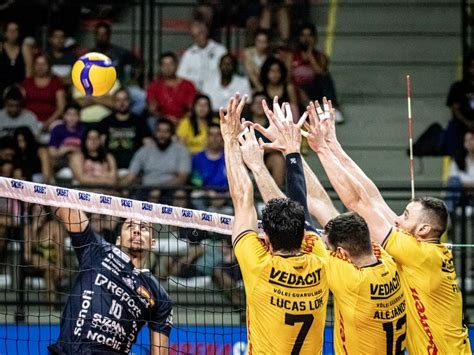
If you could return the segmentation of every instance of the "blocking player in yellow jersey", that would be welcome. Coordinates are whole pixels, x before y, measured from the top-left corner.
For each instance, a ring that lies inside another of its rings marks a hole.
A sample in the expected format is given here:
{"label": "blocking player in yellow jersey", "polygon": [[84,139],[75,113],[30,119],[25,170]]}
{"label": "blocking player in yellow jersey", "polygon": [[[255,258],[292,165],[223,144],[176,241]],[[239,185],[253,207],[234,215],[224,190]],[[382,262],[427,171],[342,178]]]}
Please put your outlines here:
{"label": "blocking player in yellow jersey", "polygon": [[[287,195],[307,209],[306,183],[314,198],[310,198],[312,212],[321,224],[326,226],[324,235],[331,251],[326,250],[326,246],[316,234],[309,234],[304,239],[302,247],[303,252],[316,254],[324,259],[323,269],[328,277],[328,284],[334,295],[335,318],[334,329],[334,349],[337,354],[400,354],[405,348],[406,325],[405,302],[396,265],[392,258],[377,245],[372,245],[367,224],[360,216],[354,213],[339,214],[312,171],[304,164],[300,154],[294,153],[286,155]],[[241,146],[244,161],[253,174],[264,201],[277,197],[285,197],[276,184],[264,164],[263,152],[251,130],[245,136]],[[285,152],[286,147],[295,145],[299,147],[301,140],[298,130],[294,132],[287,127],[292,120],[285,117],[277,102],[273,104],[274,112],[270,111],[264,102],[264,108],[270,123],[270,127],[261,131],[273,142],[265,146]],[[311,218],[308,211],[307,222]]]}
{"label": "blocking player in yellow jersey", "polygon": [[326,276],[322,267],[323,261],[314,254],[303,254],[300,249],[305,230],[305,210],[301,205],[288,199],[276,199],[269,202],[264,209],[262,224],[265,234],[264,245],[257,237],[257,217],[254,205],[253,186],[242,160],[239,144],[242,128],[240,121],[240,115],[245,103],[245,98],[239,101],[235,95],[229,102],[226,114],[220,109],[221,127],[224,143],[226,166],[229,188],[235,211],[232,240],[243,277],[247,300],[248,354],[321,354],[328,293]]}
{"label": "blocking player in yellow jersey", "polygon": [[308,139],[309,145],[317,154],[332,184],[342,201],[348,209],[358,212],[368,223],[372,238],[383,245],[388,253],[393,256],[398,266],[402,285],[406,297],[407,311],[407,349],[410,354],[471,354],[467,328],[463,323],[461,293],[458,286],[451,252],[440,241],[441,236],[446,229],[448,213],[445,204],[439,199],[427,197],[414,199],[409,203],[401,216],[397,216],[385,202],[377,188],[372,182],[342,149],[336,138],[334,126],[334,113],[329,102],[323,101],[329,112],[328,120],[318,103],[309,105],[309,113],[310,121]]}

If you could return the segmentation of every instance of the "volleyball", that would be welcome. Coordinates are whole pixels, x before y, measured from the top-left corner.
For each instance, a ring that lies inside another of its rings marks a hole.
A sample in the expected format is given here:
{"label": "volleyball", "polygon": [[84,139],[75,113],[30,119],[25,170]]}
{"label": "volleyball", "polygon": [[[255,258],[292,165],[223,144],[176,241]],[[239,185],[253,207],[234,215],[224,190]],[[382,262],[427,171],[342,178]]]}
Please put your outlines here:
{"label": "volleyball", "polygon": [[116,78],[116,71],[112,64],[111,59],[101,53],[91,52],[80,57],[75,63],[72,69],[72,81],[74,86],[82,93],[88,96],[101,96],[106,94],[114,85]]}

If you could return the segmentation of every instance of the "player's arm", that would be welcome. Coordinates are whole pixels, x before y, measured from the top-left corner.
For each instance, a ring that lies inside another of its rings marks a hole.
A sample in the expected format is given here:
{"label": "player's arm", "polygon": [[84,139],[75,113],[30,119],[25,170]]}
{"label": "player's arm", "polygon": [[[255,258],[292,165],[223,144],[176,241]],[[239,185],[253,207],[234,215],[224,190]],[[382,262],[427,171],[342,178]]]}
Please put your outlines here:
{"label": "player's arm", "polygon": [[[310,146],[317,154],[321,162],[332,185],[347,208],[360,214],[366,221],[369,226],[372,239],[381,244],[392,227],[385,217],[381,214],[376,204],[371,200],[363,186],[351,175],[350,175],[325,142],[324,131],[328,122],[322,121],[321,123],[314,104],[310,103],[308,110],[310,120],[310,124],[306,126],[309,129],[308,142]],[[331,116],[334,112],[330,106]]]}
{"label": "player's arm", "polygon": [[66,229],[70,233],[81,233],[85,231],[89,223],[88,219],[84,212],[80,210],[59,207],[56,211],[56,215],[61,222],[62,222]]}
{"label": "player's arm", "polygon": [[275,198],[286,198],[285,194],[281,191],[268,170],[264,162],[264,150],[255,137],[254,127],[250,126],[244,135],[239,137],[240,149],[244,163],[249,168],[252,173],[263,200],[265,202]]}
{"label": "player's arm", "polygon": [[240,117],[246,100],[246,96],[239,100],[239,96],[237,94],[229,100],[226,115],[222,107],[219,111],[221,124],[221,131],[224,142],[224,146],[225,162],[230,194],[233,203],[235,218],[234,216],[232,242],[233,244],[241,233],[247,230],[256,230],[257,226],[257,214],[254,205],[254,201],[253,186],[243,161],[239,146],[238,137],[241,132],[241,126]]}
{"label": "player's arm", "polygon": [[324,188],[315,174],[303,158],[303,163],[304,173],[307,190],[307,200],[309,212],[317,219],[321,226],[325,226],[329,220],[339,215],[339,213],[333,204],[330,198]]}
{"label": "player's arm", "polygon": [[151,336],[151,355],[165,355],[169,354],[169,337],[166,335],[155,331],[151,331],[150,338]]}
{"label": "player's arm", "polygon": [[[388,205],[383,198],[377,187],[373,182],[343,149],[341,145],[337,139],[335,125],[335,117],[332,114],[326,121],[325,139],[328,146],[344,168],[362,185],[370,199],[371,199],[377,204],[380,211],[385,218],[391,223],[393,222],[397,215],[395,213]],[[329,108],[330,99],[328,102],[324,101],[325,110]]]}

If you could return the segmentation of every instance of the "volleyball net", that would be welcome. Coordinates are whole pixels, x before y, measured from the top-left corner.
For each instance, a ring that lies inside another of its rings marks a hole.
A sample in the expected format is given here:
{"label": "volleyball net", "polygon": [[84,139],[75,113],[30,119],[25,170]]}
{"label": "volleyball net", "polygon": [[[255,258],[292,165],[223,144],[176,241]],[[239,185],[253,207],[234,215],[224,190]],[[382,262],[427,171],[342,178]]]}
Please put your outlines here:
{"label": "volleyball net", "polygon": [[[55,215],[56,207],[63,207],[81,210],[87,212],[92,229],[113,245],[120,232],[120,219],[131,218],[151,223],[155,243],[148,257],[148,267],[169,295],[173,303],[174,325],[170,337],[170,353],[191,354],[245,354],[247,350],[247,339],[245,323],[245,299],[242,279],[230,242],[233,218],[229,215],[143,201],[100,193],[39,184],[8,178],[0,178],[0,354],[48,354],[47,346],[58,339],[62,308],[71,293],[71,288],[78,272],[79,264],[68,234]],[[132,354],[148,354],[150,350],[148,327],[143,327],[132,350]],[[324,344],[324,354],[332,354],[332,302],[328,308]],[[461,255],[469,264],[472,259],[464,250]],[[472,265],[462,265],[472,271]],[[104,322],[97,326],[108,327]]]}

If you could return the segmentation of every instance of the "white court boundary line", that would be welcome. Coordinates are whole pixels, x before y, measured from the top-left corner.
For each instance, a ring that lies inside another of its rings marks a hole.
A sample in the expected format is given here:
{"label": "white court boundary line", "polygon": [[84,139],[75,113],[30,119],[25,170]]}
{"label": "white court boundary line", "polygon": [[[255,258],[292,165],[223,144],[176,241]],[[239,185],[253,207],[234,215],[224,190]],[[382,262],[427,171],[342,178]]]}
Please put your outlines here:
{"label": "white court boundary line", "polygon": [[83,191],[56,186],[34,183],[16,179],[0,177],[0,197],[18,200],[47,206],[62,207],[81,210],[86,212],[109,215],[126,218],[132,218],[148,222],[187,228],[193,228],[228,235],[232,234],[233,217],[228,215],[147,202],[114,196]]}

